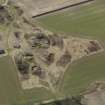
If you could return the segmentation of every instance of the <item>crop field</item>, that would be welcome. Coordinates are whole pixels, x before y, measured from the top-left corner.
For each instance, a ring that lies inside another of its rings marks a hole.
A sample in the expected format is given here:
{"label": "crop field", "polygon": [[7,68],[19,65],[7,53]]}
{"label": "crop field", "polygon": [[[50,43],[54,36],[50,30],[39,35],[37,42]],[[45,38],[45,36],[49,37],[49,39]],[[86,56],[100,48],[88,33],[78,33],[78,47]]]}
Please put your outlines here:
{"label": "crop field", "polygon": [[[57,13],[42,17],[37,19],[38,20],[38,24],[41,25],[47,29],[48,29],[55,32],[62,33],[69,35],[86,38],[95,39],[99,40],[102,43],[104,48],[105,40],[105,1],[103,0],[95,0],[93,3],[79,6],[79,7],[69,9],[65,11]],[[105,80],[105,52],[103,52],[103,53],[88,57],[86,57],[70,65],[70,66],[65,74],[63,82],[61,87],[61,91],[62,93],[67,95],[71,94],[74,95],[79,93],[83,91],[91,82],[99,80]]]}
{"label": "crop field", "polygon": [[[15,67],[13,67],[11,60],[10,61],[9,57],[3,57],[5,58],[0,58],[0,104],[4,104],[5,102],[5,104],[9,103],[10,100],[15,101],[15,99],[18,95],[19,88],[18,83],[18,81],[14,79],[14,78],[18,77],[16,76]],[[15,94],[16,97],[14,97]]]}
{"label": "crop field", "polygon": [[91,38],[92,37],[94,38],[105,39],[105,32],[104,28],[105,24],[104,25],[105,21],[105,1],[103,0],[96,0],[94,1],[89,4],[87,4],[83,5],[68,9],[68,10],[61,12],[57,13],[42,17],[37,19],[41,25],[47,29],[50,29],[51,31],[65,33],[68,35],[73,35],[87,37]]}

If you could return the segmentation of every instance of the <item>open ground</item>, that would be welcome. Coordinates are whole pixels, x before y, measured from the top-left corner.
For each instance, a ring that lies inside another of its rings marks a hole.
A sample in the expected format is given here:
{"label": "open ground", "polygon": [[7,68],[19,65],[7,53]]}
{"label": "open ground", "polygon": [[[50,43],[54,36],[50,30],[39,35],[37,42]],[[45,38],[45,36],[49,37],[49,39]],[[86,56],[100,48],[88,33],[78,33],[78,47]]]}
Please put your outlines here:
{"label": "open ground", "polygon": [[[76,8],[68,9],[67,11],[61,12],[54,14],[49,15],[38,19],[39,23],[37,23],[48,29],[52,31],[62,33],[66,33],[66,35],[78,36],[81,37],[97,39],[104,44],[105,40],[105,29],[104,31],[105,21],[104,17],[105,15],[105,2],[104,0],[100,0],[100,1],[97,0],[92,3],[88,5],[83,5]],[[62,88],[61,90],[62,92],[67,94],[68,96],[71,92],[71,94],[77,94],[84,90],[89,84],[90,83],[96,80],[105,79],[104,77],[105,73],[104,60],[105,62],[105,56],[104,51],[103,53],[99,55],[95,55],[87,58],[81,59],[81,61],[76,62],[72,64],[65,75],[64,80],[64,81],[62,84]]]}
{"label": "open ground", "polygon": [[[10,104],[17,105],[21,105],[21,104],[23,105],[27,103],[31,103],[32,101],[36,101],[36,102],[41,100],[50,99],[52,97],[54,97],[50,92],[45,90],[46,89],[41,88],[29,90],[27,91],[23,91],[21,88],[18,78],[16,68],[13,63],[12,59],[10,57],[6,56],[2,58],[0,58],[0,72],[1,70],[0,77],[0,84],[1,82],[0,87],[0,104],[5,105],[12,105]],[[43,96],[42,94],[43,91]]]}
{"label": "open ground", "polygon": [[81,5],[79,4],[90,2],[94,0],[53,0],[49,2],[49,0],[34,0],[26,1],[28,0],[23,0],[19,2],[17,1],[19,0],[10,0],[14,2],[24,10],[26,14],[28,14],[29,17],[36,17],[41,16],[45,14],[49,14],[48,13],[64,9],[65,8],[67,8],[72,6]]}
{"label": "open ground", "polygon": [[[83,37],[97,39],[103,43],[104,46],[105,42],[105,28],[104,30],[105,24],[105,1],[103,0],[97,0],[93,3],[88,5],[83,5],[76,8],[68,9],[68,10],[61,13],[58,13],[54,14],[38,19],[40,25],[41,25],[47,29],[51,30],[55,32],[59,32],[64,33],[68,35],[78,36]],[[105,80],[105,56],[104,52],[101,54],[92,56],[84,58],[79,61],[72,64],[68,70],[64,77],[63,83],[61,85],[61,89],[58,96],[56,96],[57,97],[63,95],[73,95],[78,94],[82,91],[92,82],[98,80]],[[0,76],[0,80],[2,80],[0,86],[0,102],[3,104],[8,105],[12,103],[14,104],[12,105],[22,104],[30,102],[37,102],[48,99],[55,98],[55,97],[54,95],[42,88],[41,89],[37,89],[37,88],[27,91],[23,91],[20,87],[16,73],[16,69],[13,63],[9,57],[5,57],[1,59],[0,60],[0,72],[1,70]]]}

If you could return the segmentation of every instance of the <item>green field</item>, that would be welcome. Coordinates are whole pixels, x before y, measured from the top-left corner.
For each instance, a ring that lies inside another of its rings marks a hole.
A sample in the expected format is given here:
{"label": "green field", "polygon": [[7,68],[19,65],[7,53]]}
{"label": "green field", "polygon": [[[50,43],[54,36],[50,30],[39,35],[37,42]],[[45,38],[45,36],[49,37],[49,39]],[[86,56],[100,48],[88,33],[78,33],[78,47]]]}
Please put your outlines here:
{"label": "green field", "polygon": [[[105,0],[95,0],[95,2],[91,4],[86,5],[82,5],[62,12],[57,13],[42,17],[38,19],[37,20],[39,25],[41,25],[47,29],[48,29],[55,32],[64,33],[67,35],[90,38],[97,39],[104,44],[105,44]],[[0,58],[0,104],[9,105],[24,105],[25,103],[38,102],[47,99],[55,98],[55,96],[49,92],[44,89],[36,89],[36,88],[31,90],[25,91],[22,90],[19,83],[17,74],[16,69],[10,57],[6,57]],[[62,83],[59,95],[63,94],[64,95],[74,95],[79,93],[85,89],[90,83],[96,80],[105,80],[105,52],[103,52],[103,53],[85,58],[78,61],[70,65],[70,66],[65,74],[64,79]]]}
{"label": "green field", "polygon": [[79,6],[69,9],[66,11],[57,13],[42,17],[38,19],[36,20],[38,20],[40,25],[41,25],[47,29],[51,29],[50,30],[55,32],[66,33],[68,35],[88,37],[92,38],[90,37],[96,38],[105,39],[105,28],[104,30],[105,24],[105,0],[96,0],[90,4],[83,5]]}
{"label": "green field", "polygon": [[50,99],[55,96],[52,95],[52,94],[44,89],[40,88],[42,89],[35,89],[27,91],[23,91],[20,86],[17,74],[16,69],[10,57],[7,56],[7,57],[0,58],[0,104],[5,105],[25,105],[23,104],[34,102],[32,101],[39,102],[41,100]]}
{"label": "green field", "polygon": [[[45,28],[57,33],[63,33],[63,34],[75,36],[79,37],[96,39],[100,41],[104,46],[105,42],[105,0],[96,0],[92,3],[88,4],[79,6],[75,8],[72,8],[62,12],[57,13],[42,17],[37,19],[38,20],[38,24],[44,27]],[[61,87],[61,91],[62,93],[67,95],[71,94],[74,95],[79,93],[85,89],[91,82],[98,80],[105,80],[105,52],[104,52],[101,54],[88,57],[87,57],[76,62],[71,65],[70,66],[65,74],[63,82]]]}

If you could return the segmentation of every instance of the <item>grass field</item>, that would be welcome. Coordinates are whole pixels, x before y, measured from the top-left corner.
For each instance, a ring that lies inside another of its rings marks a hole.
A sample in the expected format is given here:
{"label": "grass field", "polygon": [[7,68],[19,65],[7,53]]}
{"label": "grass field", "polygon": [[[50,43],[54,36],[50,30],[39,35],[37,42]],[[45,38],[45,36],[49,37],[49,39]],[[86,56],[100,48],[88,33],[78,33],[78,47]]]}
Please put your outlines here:
{"label": "grass field", "polygon": [[[70,35],[79,37],[96,39],[103,43],[104,46],[105,42],[105,0],[95,0],[94,2],[90,4],[82,5],[76,8],[69,9],[66,11],[57,13],[42,17],[37,19],[38,20],[38,24],[54,32],[63,33],[67,34],[65,35]],[[70,66],[65,74],[63,82],[61,87],[61,91],[63,94],[70,95],[70,94],[73,95],[77,94],[84,90],[91,82],[98,80],[105,80],[105,52],[104,52],[101,54],[88,57],[87,57],[76,62],[71,65]]]}
{"label": "grass field", "polygon": [[0,58],[0,104],[3,105],[23,105],[27,103],[30,103],[34,101],[37,102],[37,101],[39,102],[41,100],[50,99],[51,97],[55,97],[52,94],[44,89],[40,88],[42,89],[35,89],[27,91],[23,91],[20,86],[17,75],[16,69],[10,57],[7,56],[7,57]]}
{"label": "grass field", "polygon": [[[37,19],[38,23],[47,29],[49,29],[52,31],[56,32],[65,33],[68,35],[78,36],[92,38],[100,40],[104,45],[105,43],[105,0],[95,0],[95,2],[91,4],[87,5],[83,5],[76,8],[69,9],[66,11],[53,14]],[[6,56],[8,57],[0,58],[0,104],[9,105],[24,105],[25,103],[29,103],[34,101],[38,102],[42,100],[49,99],[55,96],[49,92],[41,88],[42,89],[34,89],[26,91],[23,91],[20,86],[17,75],[16,69],[10,57]],[[65,74],[64,78],[59,95],[62,94],[67,95],[78,94],[88,86],[88,84],[96,80],[105,80],[105,55],[104,53],[97,55],[87,57],[76,62],[71,65],[70,66]]]}
{"label": "grass field", "polygon": [[[14,101],[15,101],[15,98],[18,97],[18,91],[20,91],[18,84],[18,81],[13,78],[16,78],[17,76],[15,71],[15,67],[12,67],[12,63],[10,59],[7,57],[3,57],[5,58],[0,58],[0,104],[6,103],[4,104],[6,104],[10,102],[11,100]],[[16,97],[14,97],[15,94]]]}
{"label": "grass field", "polygon": [[97,38],[95,37],[103,39],[104,38],[105,40],[105,29],[104,31],[105,23],[105,1],[103,0],[95,0],[94,2],[88,5],[89,4],[78,6],[76,9],[76,7],[69,9],[66,11],[53,14],[37,19],[38,20],[40,25],[41,25],[47,29],[49,29],[55,32],[59,32],[68,34],[69,35],[77,35],[77,36],[79,35],[84,37],[87,36]]}

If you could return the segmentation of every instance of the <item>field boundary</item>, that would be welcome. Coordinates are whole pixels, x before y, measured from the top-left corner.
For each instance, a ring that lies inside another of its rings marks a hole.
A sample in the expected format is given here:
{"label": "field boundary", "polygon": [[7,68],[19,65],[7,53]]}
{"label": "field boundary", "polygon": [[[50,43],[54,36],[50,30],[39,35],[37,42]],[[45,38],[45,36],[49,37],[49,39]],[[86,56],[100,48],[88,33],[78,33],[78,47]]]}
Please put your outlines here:
{"label": "field boundary", "polygon": [[42,13],[40,13],[34,16],[31,17],[34,18],[35,18],[43,16],[49,14],[63,10],[69,8],[77,6],[88,3],[93,1],[95,0],[86,0],[84,1],[79,2],[77,3],[71,4],[61,7],[60,8],[49,11]]}

